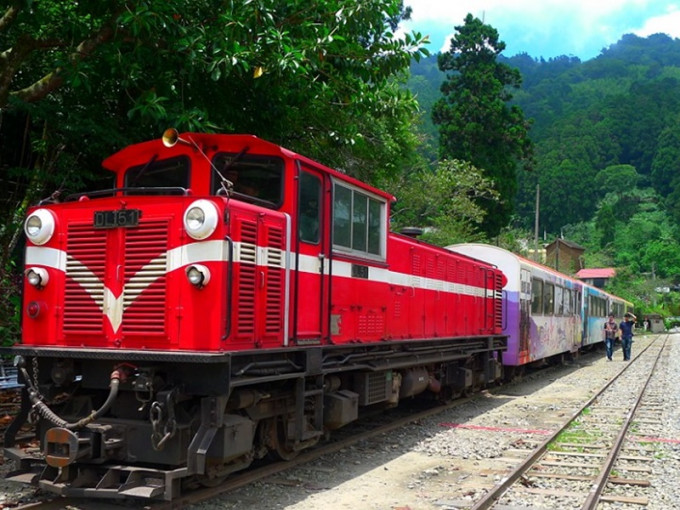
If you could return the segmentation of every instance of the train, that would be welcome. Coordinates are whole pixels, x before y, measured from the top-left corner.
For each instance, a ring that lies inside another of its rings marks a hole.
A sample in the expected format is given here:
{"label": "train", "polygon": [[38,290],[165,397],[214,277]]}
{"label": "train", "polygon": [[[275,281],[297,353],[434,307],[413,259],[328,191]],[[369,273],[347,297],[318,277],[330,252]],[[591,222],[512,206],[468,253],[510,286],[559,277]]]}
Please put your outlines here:
{"label": "train", "polygon": [[505,377],[509,379],[524,372],[527,367],[549,361],[560,361],[566,357],[573,357],[583,350],[602,344],[604,337],[604,324],[611,312],[621,321],[627,312],[633,312],[633,303],[582,281],[561,273],[549,267],[496,246],[478,243],[463,243],[447,246],[449,250],[491,263],[501,269],[507,280],[503,293],[502,333],[508,338],[508,346],[503,358]]}
{"label": "train", "polygon": [[102,162],[114,178],[113,187],[41,202],[29,209],[24,225],[26,240],[21,340],[0,353],[15,356],[22,388],[21,409],[4,435],[4,454],[16,467],[6,478],[65,496],[171,501],[192,487],[217,485],[230,475],[266,458],[289,460],[364,415],[396,406],[403,399],[425,398],[447,400],[500,383],[523,368],[569,355],[602,342],[601,330],[607,312],[629,309],[632,304],[546,267],[493,246],[469,243],[440,248],[418,240],[414,230],[404,233],[390,231],[392,195],[281,146],[250,135],[180,133],[170,128],[158,139],[127,146]]}
{"label": "train", "polygon": [[21,340],[0,353],[15,356],[22,388],[21,409],[4,435],[4,456],[16,466],[6,479],[37,485],[45,491],[71,497],[124,498],[171,501],[192,487],[217,485],[230,475],[264,458],[290,459],[362,416],[395,406],[400,400],[421,397],[448,399],[500,382],[507,339],[502,330],[504,273],[493,264],[425,243],[413,236],[389,231],[392,195],[280,146],[250,135],[180,133],[170,128],[159,138],[126,147],[102,161],[114,180],[110,188],[45,200],[27,210]]}

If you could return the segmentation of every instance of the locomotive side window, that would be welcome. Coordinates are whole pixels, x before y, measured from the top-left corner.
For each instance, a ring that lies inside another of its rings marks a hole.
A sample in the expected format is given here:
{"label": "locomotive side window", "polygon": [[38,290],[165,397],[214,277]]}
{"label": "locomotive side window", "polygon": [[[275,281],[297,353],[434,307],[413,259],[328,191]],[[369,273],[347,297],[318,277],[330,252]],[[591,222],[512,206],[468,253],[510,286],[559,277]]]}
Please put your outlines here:
{"label": "locomotive side window", "polygon": [[320,207],[321,199],[321,180],[315,175],[302,171],[300,175],[300,199],[298,225],[300,240],[315,244],[319,242]]}
{"label": "locomotive side window", "polygon": [[[282,202],[283,178],[283,162],[280,157],[253,155],[242,152],[237,154],[229,153],[218,153],[213,160],[213,166],[227,179],[232,182],[234,191],[239,194],[239,198],[250,199],[252,202],[277,208]],[[212,177],[211,189],[213,194],[218,194],[222,185],[219,176],[215,174]]]}
{"label": "locomotive side window", "polygon": [[363,192],[340,183],[336,182],[333,188],[333,246],[340,251],[349,251],[353,254],[373,258],[384,258],[385,220],[385,203]]}
{"label": "locomotive side window", "polygon": [[[167,188],[182,188],[186,189],[190,187],[190,162],[189,158],[183,157],[159,160],[154,156],[147,163],[130,168],[125,172],[124,179],[124,187],[129,188],[147,188],[143,191],[127,190],[126,194],[130,195],[141,194],[168,194],[173,193]],[[159,188],[157,191],[150,188]]]}

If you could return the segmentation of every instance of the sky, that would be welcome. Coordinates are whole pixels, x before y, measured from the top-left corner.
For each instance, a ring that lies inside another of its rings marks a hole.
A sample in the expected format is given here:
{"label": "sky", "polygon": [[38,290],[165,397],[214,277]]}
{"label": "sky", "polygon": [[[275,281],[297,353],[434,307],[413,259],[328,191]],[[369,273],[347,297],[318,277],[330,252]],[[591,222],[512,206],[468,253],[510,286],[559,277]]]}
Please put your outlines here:
{"label": "sky", "polygon": [[429,51],[433,53],[449,50],[449,41],[455,26],[463,25],[464,19],[469,12],[497,30],[500,38],[506,45],[503,56],[510,57],[524,52],[534,58],[551,58],[563,55],[574,56],[584,61],[598,56],[602,50],[617,42],[625,34],[631,33],[643,37],[657,33],[665,33],[674,38],[680,38],[680,0],[442,0],[404,0],[404,5],[412,7],[411,21],[401,24],[405,31],[417,31],[430,37]]}

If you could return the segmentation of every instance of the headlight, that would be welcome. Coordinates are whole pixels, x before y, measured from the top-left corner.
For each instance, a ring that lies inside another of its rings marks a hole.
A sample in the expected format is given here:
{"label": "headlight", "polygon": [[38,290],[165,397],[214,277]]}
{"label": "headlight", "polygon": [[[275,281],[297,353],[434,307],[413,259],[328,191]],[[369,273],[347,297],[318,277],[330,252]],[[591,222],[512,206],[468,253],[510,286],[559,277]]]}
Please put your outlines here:
{"label": "headlight", "polygon": [[193,238],[199,240],[204,239],[211,235],[215,230],[217,226],[219,215],[218,210],[214,203],[207,200],[200,199],[190,205],[185,212],[184,217],[184,226],[188,234]]}
{"label": "headlight", "polygon": [[55,229],[55,220],[53,215],[48,209],[38,209],[28,216],[24,225],[24,230],[29,240],[36,245],[42,245],[48,242],[51,238]]}
{"label": "headlight", "polygon": [[193,285],[199,288],[205,287],[210,280],[210,273],[209,269],[205,266],[198,264],[194,264],[186,268],[186,273],[188,281]]}
{"label": "headlight", "polygon": [[49,275],[46,269],[42,268],[30,268],[25,271],[25,276],[29,284],[39,289],[43,289],[49,280]]}

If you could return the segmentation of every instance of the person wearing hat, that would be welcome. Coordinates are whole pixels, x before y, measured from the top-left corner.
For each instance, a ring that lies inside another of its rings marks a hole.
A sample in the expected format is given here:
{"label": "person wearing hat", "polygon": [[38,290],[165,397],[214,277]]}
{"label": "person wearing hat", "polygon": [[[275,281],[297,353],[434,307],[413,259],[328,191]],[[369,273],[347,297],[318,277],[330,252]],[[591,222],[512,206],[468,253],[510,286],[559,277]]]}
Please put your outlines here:
{"label": "person wearing hat", "polygon": [[605,339],[605,343],[606,353],[608,361],[612,361],[612,357],[615,340],[618,335],[618,326],[615,319],[614,314],[609,313],[609,320],[604,323]]}
{"label": "person wearing hat", "polygon": [[624,321],[619,324],[619,327],[621,331],[621,338],[624,361],[629,361],[631,354],[631,349],[633,338],[633,331],[636,318],[632,313],[628,312],[624,315]]}

